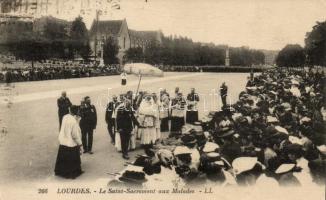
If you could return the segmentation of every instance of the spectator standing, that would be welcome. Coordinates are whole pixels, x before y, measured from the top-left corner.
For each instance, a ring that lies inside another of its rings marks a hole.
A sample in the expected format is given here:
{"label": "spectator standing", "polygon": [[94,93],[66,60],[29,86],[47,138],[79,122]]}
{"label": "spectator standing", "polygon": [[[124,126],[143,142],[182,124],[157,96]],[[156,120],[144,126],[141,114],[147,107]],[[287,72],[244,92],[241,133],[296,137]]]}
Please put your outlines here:
{"label": "spectator standing", "polygon": [[80,114],[81,112],[81,116],[80,125],[81,129],[84,152],[85,153],[93,154],[92,150],[93,138],[93,134],[97,124],[97,114],[95,106],[91,104],[91,100],[89,96],[84,97],[84,104],[81,109]]}
{"label": "spectator standing", "polygon": [[67,96],[66,91],[62,91],[61,96],[61,97],[57,99],[58,112],[59,120],[59,129],[61,128],[62,120],[64,116],[65,115],[69,113],[69,108],[71,107],[72,103],[71,103],[69,98]]}

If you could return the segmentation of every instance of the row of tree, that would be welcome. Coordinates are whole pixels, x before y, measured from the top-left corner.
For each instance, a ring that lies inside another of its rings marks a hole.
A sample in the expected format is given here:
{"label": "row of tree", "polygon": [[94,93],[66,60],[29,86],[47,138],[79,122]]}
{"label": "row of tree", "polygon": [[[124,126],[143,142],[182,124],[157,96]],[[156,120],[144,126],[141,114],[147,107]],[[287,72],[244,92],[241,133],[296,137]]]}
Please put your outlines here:
{"label": "row of tree", "polygon": [[[224,65],[225,63],[226,52],[227,46],[210,44],[205,44],[194,42],[190,39],[182,37],[163,37],[161,45],[154,41],[149,43],[146,47],[142,48],[130,48],[126,53],[125,58],[127,62],[144,62],[152,64],[175,65],[191,66],[198,65],[196,66],[211,65]],[[230,48],[230,65],[235,66],[248,66],[260,64],[264,64],[265,58],[264,53],[260,51],[251,49],[244,47],[238,48]]]}
{"label": "row of tree", "polygon": [[[10,52],[18,59],[28,61],[32,61],[32,66],[34,61],[40,61],[53,58],[70,60],[79,57],[87,61],[92,53],[89,43],[89,36],[88,31],[82,18],[78,17],[70,24],[54,18],[48,18],[41,22],[34,22],[36,28],[20,33],[13,31],[9,34],[5,47]],[[161,43],[154,41],[149,42],[145,47],[140,48],[131,48],[127,51],[123,61],[126,62],[144,62],[152,64],[173,65],[191,66],[216,65],[225,65],[225,59],[227,46],[223,45],[206,44],[195,42],[188,38],[184,37],[171,37],[163,37]],[[265,57],[263,52],[243,47],[236,48],[230,47],[230,65],[235,66],[248,66],[264,64]],[[105,64],[112,64],[119,63],[117,56],[119,49],[117,42],[114,38],[109,37],[104,43],[103,48],[103,56]],[[40,28],[38,24],[44,23]]]}
{"label": "row of tree", "polygon": [[289,44],[284,47],[278,54],[276,60],[276,64],[281,67],[292,67],[315,66],[326,66],[326,22],[318,22],[314,27],[313,25],[312,31],[306,34],[305,43],[304,48],[297,44]]}
{"label": "row of tree", "polygon": [[34,61],[41,61],[47,59],[53,58],[62,59],[73,59],[76,57],[81,57],[86,60],[88,59],[91,54],[91,50],[89,44],[89,40],[88,31],[81,17],[77,17],[72,23],[68,30],[66,25],[62,23],[58,23],[52,20],[46,20],[44,26],[40,29],[43,31],[36,31],[32,29],[22,32],[11,32],[7,38],[7,42],[2,45],[2,49],[7,51],[14,55],[17,59],[21,59],[27,61],[31,61],[33,66]]}

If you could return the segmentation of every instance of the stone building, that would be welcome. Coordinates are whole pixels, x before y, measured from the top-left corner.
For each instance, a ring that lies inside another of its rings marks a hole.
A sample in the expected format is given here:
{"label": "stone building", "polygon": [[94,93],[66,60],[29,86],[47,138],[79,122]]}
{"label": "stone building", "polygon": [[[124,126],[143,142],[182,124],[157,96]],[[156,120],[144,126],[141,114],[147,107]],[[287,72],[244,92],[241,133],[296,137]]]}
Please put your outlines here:
{"label": "stone building", "polygon": [[45,16],[47,17],[42,17],[34,19],[33,31],[36,32],[40,33],[42,36],[47,25],[59,26],[64,28],[65,32],[65,33],[68,37],[70,32],[72,22],[70,21],[65,20],[57,18],[50,16]]}
{"label": "stone building", "polygon": [[22,34],[26,32],[30,32],[33,31],[33,19],[30,17],[15,16],[4,14],[0,14],[0,44],[11,42],[17,35]]}
{"label": "stone building", "polygon": [[90,44],[93,54],[97,59],[101,58],[101,53],[102,55],[104,41],[110,37],[114,39],[116,42],[119,48],[119,52],[117,57],[119,58],[120,62],[122,62],[124,56],[126,51],[130,48],[130,41],[129,32],[126,20],[122,20],[116,20],[98,21],[94,20],[92,25],[90,29]]}
{"label": "stone building", "polygon": [[160,30],[156,31],[138,31],[129,29],[130,39],[130,48],[133,48],[140,47],[144,50],[146,46],[147,46],[151,43],[154,42],[158,44],[162,44],[163,33]]}
{"label": "stone building", "polygon": [[117,42],[119,49],[118,57],[121,63],[123,60],[123,58],[126,52],[129,48],[133,48],[140,47],[144,50],[146,46],[148,46],[151,42],[155,42],[158,44],[162,43],[163,34],[160,30],[158,31],[138,31],[129,29],[126,20],[116,20],[98,21],[94,20],[92,25],[90,29],[90,45],[93,52],[93,56],[94,56],[99,60],[101,56],[103,49],[103,43],[107,38],[111,37]]}

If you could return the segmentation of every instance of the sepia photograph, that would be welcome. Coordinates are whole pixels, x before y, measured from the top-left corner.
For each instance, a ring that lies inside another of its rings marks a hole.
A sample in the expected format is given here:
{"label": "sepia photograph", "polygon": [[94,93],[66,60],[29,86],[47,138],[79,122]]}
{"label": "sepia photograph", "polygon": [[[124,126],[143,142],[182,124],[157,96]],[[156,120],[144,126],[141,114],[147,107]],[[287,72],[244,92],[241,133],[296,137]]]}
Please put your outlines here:
{"label": "sepia photograph", "polygon": [[326,200],[326,0],[0,0],[0,200],[37,199],[174,200]]}

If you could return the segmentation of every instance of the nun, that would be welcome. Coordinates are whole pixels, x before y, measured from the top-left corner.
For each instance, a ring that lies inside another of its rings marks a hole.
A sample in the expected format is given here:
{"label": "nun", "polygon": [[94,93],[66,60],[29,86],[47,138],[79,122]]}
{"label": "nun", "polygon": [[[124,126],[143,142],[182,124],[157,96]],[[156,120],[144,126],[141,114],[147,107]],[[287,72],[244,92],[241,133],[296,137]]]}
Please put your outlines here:
{"label": "nun", "polygon": [[140,132],[141,138],[141,144],[143,145],[145,152],[153,147],[157,139],[157,135],[156,120],[158,120],[158,108],[154,102],[153,96],[148,94],[144,96],[144,98],[139,107],[138,114],[138,119],[141,126],[138,131]]}
{"label": "nun", "polygon": [[74,105],[70,107],[70,112],[63,117],[62,124],[59,135],[59,148],[56,161],[55,168],[55,175],[60,177],[74,179],[83,173],[81,169],[81,160],[80,156],[83,151],[81,136],[81,131],[79,125],[79,118],[77,114],[79,109],[80,108]]}

